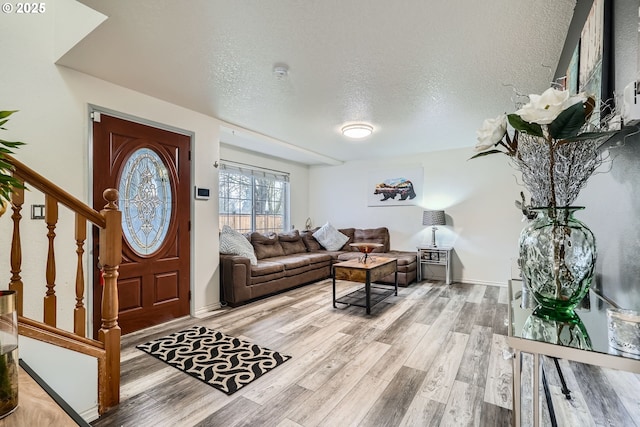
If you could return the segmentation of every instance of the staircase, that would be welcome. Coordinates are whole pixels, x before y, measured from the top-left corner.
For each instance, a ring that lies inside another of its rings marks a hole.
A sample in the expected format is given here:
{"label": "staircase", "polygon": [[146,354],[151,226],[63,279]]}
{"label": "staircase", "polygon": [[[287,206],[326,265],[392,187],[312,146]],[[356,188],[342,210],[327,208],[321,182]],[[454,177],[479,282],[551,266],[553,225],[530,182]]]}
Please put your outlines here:
{"label": "staircase", "polygon": [[[13,166],[13,175],[29,189],[37,189],[45,195],[45,208],[46,238],[48,242],[46,265],[42,266],[45,272],[46,284],[42,291],[44,306],[42,317],[38,319],[26,318],[23,311],[25,294],[22,276],[21,212],[24,201],[24,189],[16,189],[12,196],[12,214],[13,228],[10,251],[11,276],[8,289],[16,291],[16,302],[19,319],[19,335],[94,358],[97,362],[97,387],[98,413],[102,414],[119,403],[120,373],[120,342],[121,332],[118,323],[118,290],[117,285],[118,271],[121,260],[121,212],[117,209],[118,192],[114,189],[104,190],[105,207],[99,212],[91,208],[11,156],[4,154],[5,160]],[[75,251],[77,255],[77,264],[75,274],[75,306],[73,310],[73,332],[57,328],[57,315],[59,310],[56,292],[56,229],[58,222],[58,210],[61,206],[71,211],[75,220]],[[85,304],[85,289],[84,256],[88,225],[98,228],[99,234],[99,252],[98,257],[104,283],[102,295],[101,322],[97,340],[87,337],[87,316]],[[78,381],[78,377],[72,377],[68,381]]]}

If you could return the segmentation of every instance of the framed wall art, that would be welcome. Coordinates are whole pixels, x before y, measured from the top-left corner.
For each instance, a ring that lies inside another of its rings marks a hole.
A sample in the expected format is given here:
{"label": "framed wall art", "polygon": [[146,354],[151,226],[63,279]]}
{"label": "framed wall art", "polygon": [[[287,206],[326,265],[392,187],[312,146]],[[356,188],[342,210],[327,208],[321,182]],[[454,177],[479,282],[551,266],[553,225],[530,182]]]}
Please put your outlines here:
{"label": "framed wall art", "polygon": [[558,79],[559,86],[573,94],[580,92],[585,92],[594,96],[600,108],[594,112],[592,119],[594,123],[610,113],[614,108],[613,93],[614,84],[613,77],[613,53],[612,30],[613,16],[612,12],[614,0],[594,0],[588,12],[584,14],[585,20],[579,31],[579,37],[577,42],[572,48],[567,67],[564,73],[564,77]]}
{"label": "framed wall art", "polygon": [[578,90],[594,95],[596,100],[596,105],[600,105],[600,117],[606,115],[611,107],[606,104],[612,99],[613,89],[611,68],[612,64],[611,32],[612,10],[612,0],[594,0],[593,4],[581,33],[578,59]]}
{"label": "framed wall art", "polygon": [[382,169],[369,172],[367,183],[367,196],[368,206],[388,206],[419,205],[422,197],[423,169],[419,167],[417,168]]}

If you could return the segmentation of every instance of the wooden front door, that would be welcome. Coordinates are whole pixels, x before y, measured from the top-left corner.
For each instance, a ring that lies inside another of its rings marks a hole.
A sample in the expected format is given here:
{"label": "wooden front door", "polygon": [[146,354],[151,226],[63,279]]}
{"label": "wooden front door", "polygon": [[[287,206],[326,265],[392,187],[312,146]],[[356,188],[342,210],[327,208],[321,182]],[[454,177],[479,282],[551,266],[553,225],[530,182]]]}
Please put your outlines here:
{"label": "wooden front door", "polygon": [[[101,193],[107,188],[116,188],[119,192],[118,206],[122,212],[123,244],[123,259],[118,276],[119,324],[124,334],[155,325],[189,314],[190,254],[190,136],[183,135],[102,114],[94,114],[93,129],[93,202],[95,210],[101,210],[105,204]],[[100,309],[102,292],[97,255],[98,238],[94,235],[94,335],[101,326]]]}

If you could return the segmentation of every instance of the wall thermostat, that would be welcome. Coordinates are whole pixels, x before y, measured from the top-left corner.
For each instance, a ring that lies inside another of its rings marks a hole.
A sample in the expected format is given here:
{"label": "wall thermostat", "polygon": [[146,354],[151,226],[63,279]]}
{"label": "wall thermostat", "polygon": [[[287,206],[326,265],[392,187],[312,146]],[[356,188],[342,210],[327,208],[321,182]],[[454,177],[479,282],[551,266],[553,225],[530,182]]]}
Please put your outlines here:
{"label": "wall thermostat", "polygon": [[210,189],[206,188],[195,187],[195,197],[196,199],[207,200],[210,198]]}

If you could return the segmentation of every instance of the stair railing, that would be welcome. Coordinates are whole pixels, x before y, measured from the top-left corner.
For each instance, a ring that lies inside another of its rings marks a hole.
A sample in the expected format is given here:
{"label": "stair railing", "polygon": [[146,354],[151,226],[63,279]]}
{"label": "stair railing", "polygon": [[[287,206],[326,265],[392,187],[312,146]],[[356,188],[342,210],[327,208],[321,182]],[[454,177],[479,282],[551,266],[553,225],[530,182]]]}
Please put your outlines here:
{"label": "stair railing", "polygon": [[[121,332],[118,322],[118,270],[122,259],[121,250],[122,241],[121,214],[117,207],[118,193],[116,189],[107,189],[102,193],[107,205],[98,212],[11,156],[5,155],[6,160],[14,167],[13,174],[22,184],[40,191],[45,195],[45,221],[47,228],[48,249],[45,269],[46,287],[42,322],[25,317],[23,313],[24,287],[21,275],[22,269],[22,252],[20,230],[21,212],[24,201],[24,189],[15,189],[11,200],[13,228],[10,256],[11,274],[9,289],[17,292],[16,302],[19,319],[19,334],[96,357],[98,361],[98,412],[102,414],[119,403],[120,385],[120,344]],[[54,248],[59,204],[75,212],[75,236],[77,260],[75,286],[76,300],[73,319],[74,333],[57,328],[56,261]],[[99,228],[99,258],[104,285],[102,291],[101,322],[97,341],[86,337],[86,323],[84,257],[87,228],[87,221]]]}

